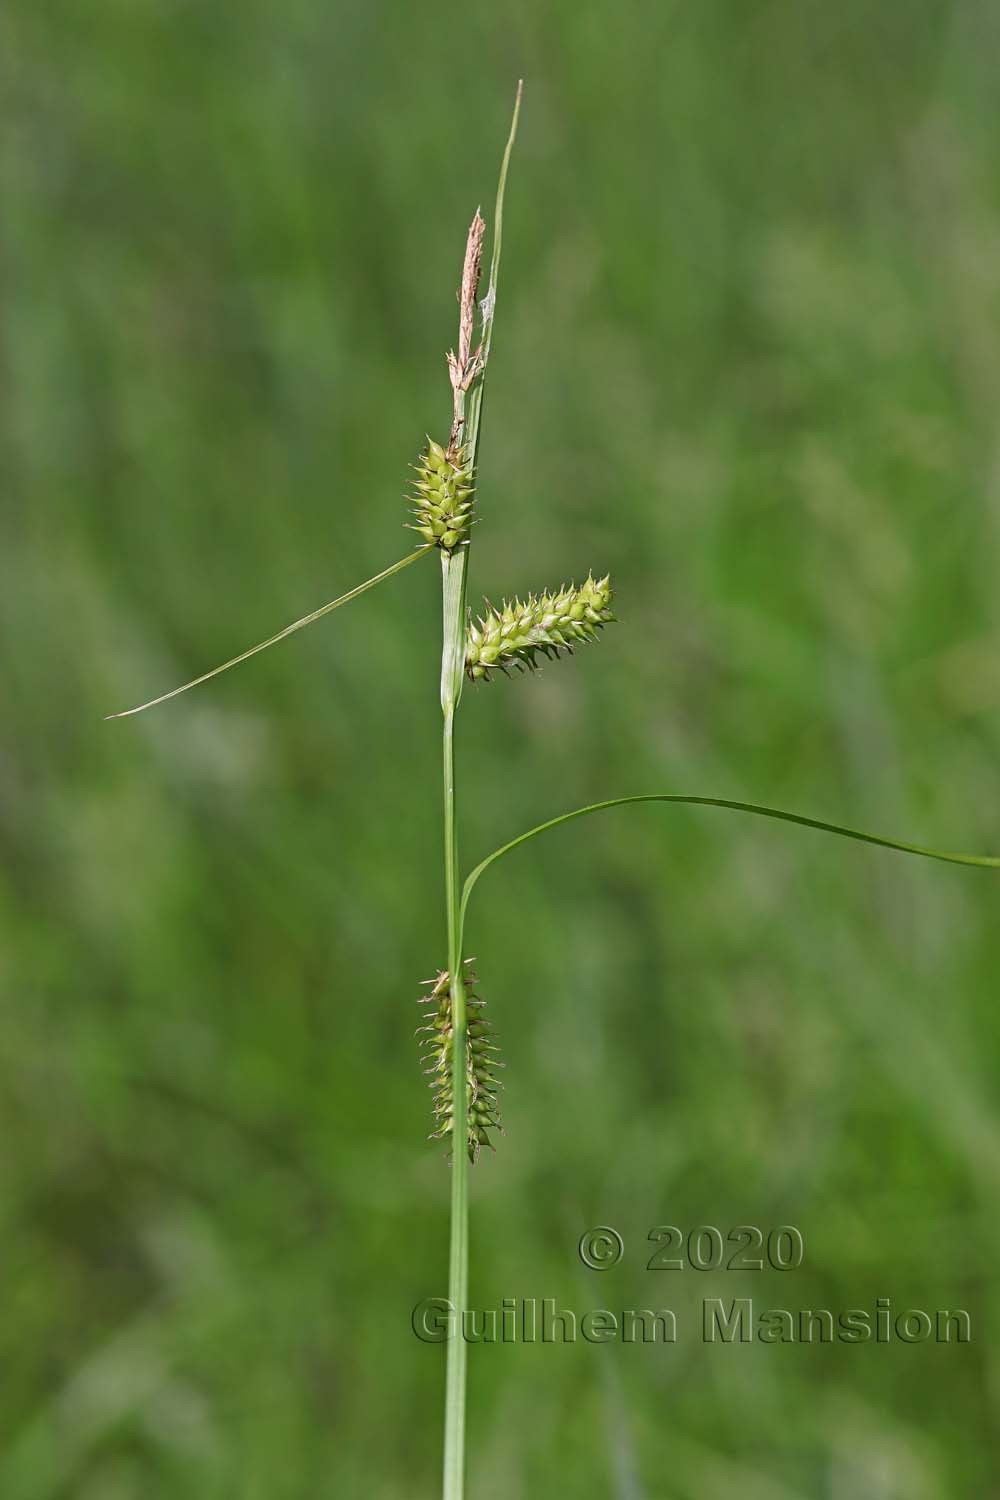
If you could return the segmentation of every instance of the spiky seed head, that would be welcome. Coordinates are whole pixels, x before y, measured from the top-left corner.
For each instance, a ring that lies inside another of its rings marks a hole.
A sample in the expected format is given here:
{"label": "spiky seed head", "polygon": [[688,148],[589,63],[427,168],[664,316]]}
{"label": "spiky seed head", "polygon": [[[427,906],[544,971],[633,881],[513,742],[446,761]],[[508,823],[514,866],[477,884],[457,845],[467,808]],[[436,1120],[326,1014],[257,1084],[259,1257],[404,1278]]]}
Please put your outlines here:
{"label": "spiky seed head", "polygon": [[428,437],[426,448],[415,468],[417,476],[411,498],[414,506],[414,523],[412,527],[425,541],[450,552],[467,541],[472,519],[475,483],[473,470],[464,449],[448,451]]}
{"label": "spiky seed head", "polygon": [[[483,1145],[493,1147],[488,1133],[491,1129],[502,1130],[497,1095],[501,1085],[493,1070],[504,1067],[497,1057],[499,1049],[491,1039],[491,1028],[482,1013],[486,1003],[473,991],[477,982],[471,959],[463,963],[463,982],[467,992],[466,1004],[470,1014],[467,1027],[465,1081],[467,1113],[467,1148],[471,1162],[475,1162]],[[425,984],[428,993],[420,997],[420,1003],[430,1007],[430,1020],[417,1031],[422,1038],[424,1071],[430,1078],[435,1126],[431,1139],[443,1139],[452,1134],[454,1113],[453,1052],[453,1007],[449,971],[443,970]]]}
{"label": "spiky seed head", "polygon": [[590,575],[580,588],[570,585],[556,591],[505,602],[501,609],[489,605],[484,615],[475,622],[470,619],[467,631],[466,670],[472,680],[481,680],[497,669],[504,671],[514,665],[529,669],[537,668],[539,655],[554,657],[561,651],[571,651],[575,644],[594,639],[602,627],[616,618],[611,611],[612,593],[609,574],[598,580]]}

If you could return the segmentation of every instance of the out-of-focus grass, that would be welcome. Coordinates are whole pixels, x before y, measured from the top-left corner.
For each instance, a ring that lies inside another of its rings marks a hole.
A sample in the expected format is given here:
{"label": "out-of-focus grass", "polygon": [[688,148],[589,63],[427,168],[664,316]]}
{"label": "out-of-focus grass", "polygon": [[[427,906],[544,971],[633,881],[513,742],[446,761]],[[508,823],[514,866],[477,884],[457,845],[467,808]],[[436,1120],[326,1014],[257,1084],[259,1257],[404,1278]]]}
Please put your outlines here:
{"label": "out-of-focus grass", "polygon": [[[756,798],[953,846],[1000,849],[997,632],[1000,152],[993,69],[999,26],[987,0],[533,7],[412,6],[13,2],[5,26],[2,475],[4,683],[0,1193],[6,1298],[0,1329],[0,1491],[6,1500],[433,1495],[437,1481],[443,1358],[409,1333],[410,1306],[444,1288],[447,1182],[412,1044],[416,986],[440,961],[436,570],[426,564],[198,694],[130,723],[100,717],[202,670],[399,556],[406,463],[449,413],[443,365],[465,225],[492,185],[515,77],[527,75],[482,460],[474,587],[495,596],[610,567],[623,623],[594,650],[531,679],[470,692],[462,729],[463,835],[469,861],[536,820],[592,798],[660,788]],[[963,1498],[995,1483],[997,1179],[997,881],[704,811],[630,809],[563,831],[498,867],[474,913],[473,947],[507,1055],[506,1141],[474,1174],[473,1300],[552,1296],[571,1308],[675,1305],[683,1331],[675,1348],[479,1347],[471,1359],[472,1495]],[[691,1321],[703,1294],[788,1306],[967,1306],[974,1322],[970,1347],[706,1348]],[[647,1230],[665,1224],[797,1223],[807,1259],[795,1273],[647,1275]],[[591,1221],[620,1227],[627,1258],[604,1277],[581,1270],[574,1243]]]}

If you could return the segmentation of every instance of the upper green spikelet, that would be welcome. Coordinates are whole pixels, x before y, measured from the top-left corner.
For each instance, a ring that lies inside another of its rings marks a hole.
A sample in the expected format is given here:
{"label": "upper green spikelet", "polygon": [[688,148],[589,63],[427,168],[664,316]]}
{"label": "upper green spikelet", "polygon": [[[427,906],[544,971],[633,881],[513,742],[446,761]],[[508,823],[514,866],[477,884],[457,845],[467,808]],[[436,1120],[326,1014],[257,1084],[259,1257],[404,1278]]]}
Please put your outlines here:
{"label": "upper green spikelet", "polygon": [[490,606],[484,616],[474,623],[470,620],[467,632],[466,672],[473,681],[485,678],[494,670],[505,670],[514,665],[527,669],[536,668],[539,654],[555,658],[561,650],[570,651],[576,643],[596,639],[599,629],[616,618],[611,611],[612,591],[609,575],[597,581],[590,575],[579,589],[571,585],[552,593],[545,592],[538,596],[531,595],[523,602],[517,599],[505,603],[501,609]]}
{"label": "upper green spikelet", "polygon": [[472,519],[475,483],[473,469],[464,449],[447,450],[428,437],[426,449],[415,467],[417,475],[413,496],[415,524],[411,527],[426,541],[450,553],[467,541]]}

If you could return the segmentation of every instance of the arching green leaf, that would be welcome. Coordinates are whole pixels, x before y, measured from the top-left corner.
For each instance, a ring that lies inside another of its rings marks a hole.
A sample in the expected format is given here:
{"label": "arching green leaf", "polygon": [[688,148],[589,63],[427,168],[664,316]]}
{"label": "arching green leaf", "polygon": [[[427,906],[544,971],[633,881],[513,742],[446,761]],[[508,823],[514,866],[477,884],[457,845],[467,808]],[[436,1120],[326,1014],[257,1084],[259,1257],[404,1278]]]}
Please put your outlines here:
{"label": "arching green leaf", "polygon": [[791,823],[883,848],[948,863],[984,868],[1000,869],[1000,857],[940,851],[799,814],[744,801],[682,794],[643,794],[597,802],[558,816],[534,827],[494,851],[473,869],[464,884],[461,908],[462,925],[472,891],[485,871],[500,858],[540,834],[591,813],[627,805],[661,802],[722,808]]}

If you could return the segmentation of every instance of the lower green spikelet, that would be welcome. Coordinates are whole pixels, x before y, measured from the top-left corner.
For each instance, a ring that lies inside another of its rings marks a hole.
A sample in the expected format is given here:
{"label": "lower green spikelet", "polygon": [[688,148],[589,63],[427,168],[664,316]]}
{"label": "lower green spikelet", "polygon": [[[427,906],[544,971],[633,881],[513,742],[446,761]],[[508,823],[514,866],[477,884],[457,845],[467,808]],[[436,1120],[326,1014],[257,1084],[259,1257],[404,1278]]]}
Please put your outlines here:
{"label": "lower green spikelet", "polygon": [[413,496],[415,524],[411,527],[427,542],[450,552],[467,541],[472,519],[475,486],[473,469],[464,449],[446,450],[428,437],[427,447],[416,467],[417,476]]}
{"label": "lower green spikelet", "polygon": [[494,670],[504,670],[513,665],[529,669],[537,667],[539,654],[555,658],[561,651],[572,651],[574,645],[596,638],[600,629],[616,618],[611,611],[612,591],[609,575],[597,581],[589,574],[586,582],[579,588],[568,586],[556,591],[504,603],[502,609],[489,607],[486,615],[474,623],[470,620],[467,632],[466,672],[473,681],[485,678]]}
{"label": "lower green spikelet", "polygon": [[[467,1097],[467,1147],[470,1160],[475,1162],[483,1145],[494,1149],[488,1133],[489,1129],[501,1130],[498,1094],[501,1085],[493,1071],[504,1066],[498,1059],[499,1049],[493,1040],[490,1026],[484,1015],[485,1002],[473,992],[477,982],[470,958],[464,962],[467,1015],[466,1081]],[[423,1056],[434,1100],[435,1129],[430,1139],[443,1139],[451,1134],[453,1125],[452,1008],[449,971],[442,971],[425,983],[428,993],[420,997],[419,1004],[432,1007],[429,1021],[418,1029]]]}

